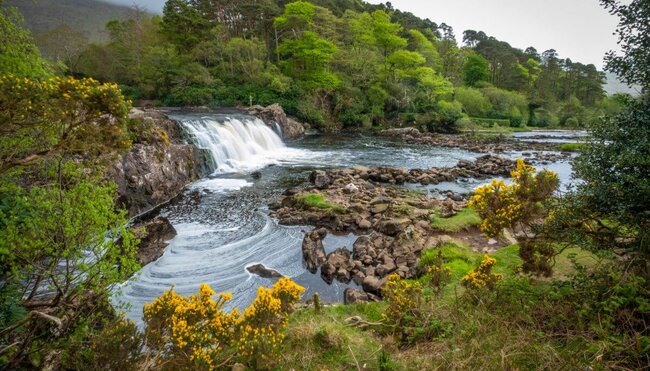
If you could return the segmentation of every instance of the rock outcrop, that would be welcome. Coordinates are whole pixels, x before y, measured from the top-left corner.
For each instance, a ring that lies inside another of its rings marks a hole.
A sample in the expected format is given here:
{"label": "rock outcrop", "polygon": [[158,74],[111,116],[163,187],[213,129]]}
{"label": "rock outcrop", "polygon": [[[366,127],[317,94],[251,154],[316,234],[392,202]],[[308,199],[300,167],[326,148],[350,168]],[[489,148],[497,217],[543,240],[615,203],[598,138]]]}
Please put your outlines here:
{"label": "rock outcrop", "polygon": [[268,125],[272,126],[275,124],[279,125],[282,132],[282,137],[285,139],[296,139],[302,137],[305,133],[305,126],[291,117],[287,116],[282,107],[277,103],[265,107],[257,105],[249,108],[248,113],[261,119]]}
{"label": "rock outcrop", "polygon": [[136,256],[141,265],[145,265],[160,258],[168,244],[167,241],[171,240],[178,234],[167,218],[161,217],[157,218],[136,224],[132,228],[136,237],[140,239],[139,250]]}
{"label": "rock outcrop", "polygon": [[130,216],[134,216],[144,212],[173,198],[187,185],[201,176],[202,157],[200,151],[193,145],[187,144],[183,141],[181,128],[178,123],[168,118],[164,114],[154,111],[137,111],[131,114],[131,119],[138,120],[144,133],[138,133],[139,138],[128,153],[115,163],[108,173],[108,178],[117,182],[118,196],[117,203],[128,210]]}
{"label": "rock outcrop", "polygon": [[302,245],[303,259],[307,269],[312,273],[316,273],[317,269],[327,260],[326,257],[323,244],[323,240],[327,234],[327,229],[321,228],[305,234]]}

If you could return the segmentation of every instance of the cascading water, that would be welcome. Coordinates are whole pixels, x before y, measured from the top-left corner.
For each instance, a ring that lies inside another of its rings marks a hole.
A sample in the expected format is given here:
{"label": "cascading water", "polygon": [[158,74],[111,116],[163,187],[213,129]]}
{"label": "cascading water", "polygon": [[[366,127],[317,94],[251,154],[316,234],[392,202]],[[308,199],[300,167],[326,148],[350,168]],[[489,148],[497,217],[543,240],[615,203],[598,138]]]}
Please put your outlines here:
{"label": "cascading water", "polygon": [[180,120],[193,142],[199,147],[207,151],[210,156],[210,168],[217,173],[225,173],[249,171],[272,163],[280,159],[280,155],[287,150],[282,140],[274,130],[269,127],[260,119],[250,116],[213,116]]}

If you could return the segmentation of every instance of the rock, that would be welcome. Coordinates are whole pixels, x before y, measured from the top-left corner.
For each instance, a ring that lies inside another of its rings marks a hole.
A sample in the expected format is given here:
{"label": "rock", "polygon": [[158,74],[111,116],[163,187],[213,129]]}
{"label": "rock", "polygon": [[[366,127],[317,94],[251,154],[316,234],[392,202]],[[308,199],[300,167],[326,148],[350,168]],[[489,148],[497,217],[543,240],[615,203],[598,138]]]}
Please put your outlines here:
{"label": "rock", "polygon": [[387,204],[377,204],[372,207],[371,211],[373,214],[377,214],[385,212],[388,208],[389,205]]}
{"label": "rock", "polygon": [[166,242],[172,239],[178,234],[167,218],[161,217],[155,219],[137,224],[133,227],[136,237],[140,239],[139,250],[136,256],[141,265],[145,265],[156,260],[162,256],[165,248],[169,244]]}
{"label": "rock", "polygon": [[367,276],[363,281],[362,286],[364,290],[364,291],[375,294],[379,295],[381,294],[381,290],[386,282],[386,280],[384,279],[380,279],[375,276]]}
{"label": "rock", "polygon": [[496,239],[492,238],[490,238],[487,243],[489,244],[487,245],[494,245],[498,243],[498,241]]}
{"label": "rock", "polygon": [[331,185],[332,181],[325,171],[320,170],[316,170],[311,173],[310,178],[310,182],[314,184],[317,188],[322,189],[328,188]]}
{"label": "rock", "polygon": [[411,127],[407,127],[405,128],[394,128],[383,130],[378,133],[378,135],[382,136],[391,137],[410,136],[417,137],[421,134],[419,130],[415,128]]}
{"label": "rock", "polygon": [[134,117],[150,123],[153,134],[146,138],[139,138],[129,152],[125,154],[108,169],[106,177],[117,184],[118,196],[116,200],[117,205],[128,210],[129,216],[136,216],[174,198],[183,190],[185,186],[199,178],[202,173],[201,165],[202,157],[199,150],[193,145],[185,143],[180,125],[175,121],[169,119],[161,113],[154,111],[150,112],[134,114]]}
{"label": "rock", "polygon": [[361,219],[357,224],[360,229],[370,229],[372,226],[371,222],[366,219]]}
{"label": "rock", "polygon": [[376,302],[380,300],[380,298],[373,294],[364,292],[358,289],[350,288],[346,288],[344,291],[344,304],[348,305],[357,303],[370,302]]}
{"label": "rock", "polygon": [[262,264],[256,264],[251,266],[246,267],[246,268],[249,272],[257,275],[263,278],[280,278],[284,276],[275,270],[267,268]]}
{"label": "rock", "polygon": [[323,228],[305,234],[302,245],[303,259],[307,269],[312,273],[316,273],[317,269],[327,260],[322,242],[328,232]]}
{"label": "rock", "polygon": [[259,171],[255,171],[251,173],[251,177],[256,180],[261,178],[262,177],[262,173]]}
{"label": "rock", "polygon": [[385,220],[380,222],[379,230],[383,233],[390,236],[395,236],[406,229],[406,228],[410,223],[410,219],[406,218],[400,218],[398,219],[393,219]]}
{"label": "rock", "polygon": [[350,251],[347,248],[343,247],[339,248],[327,255],[326,263],[321,267],[321,276],[326,282],[331,283],[334,278],[342,282],[349,282],[351,278],[350,272],[355,266],[351,259]]}
{"label": "rock", "polygon": [[355,193],[359,191],[359,189],[357,186],[352,183],[350,183],[344,187],[344,190],[349,193]]}
{"label": "rock", "polygon": [[278,103],[263,107],[258,105],[249,108],[248,113],[257,117],[264,121],[269,126],[273,128],[276,124],[280,126],[282,137],[285,139],[296,139],[302,137],[305,133],[305,126],[293,118],[287,116],[282,107]]}

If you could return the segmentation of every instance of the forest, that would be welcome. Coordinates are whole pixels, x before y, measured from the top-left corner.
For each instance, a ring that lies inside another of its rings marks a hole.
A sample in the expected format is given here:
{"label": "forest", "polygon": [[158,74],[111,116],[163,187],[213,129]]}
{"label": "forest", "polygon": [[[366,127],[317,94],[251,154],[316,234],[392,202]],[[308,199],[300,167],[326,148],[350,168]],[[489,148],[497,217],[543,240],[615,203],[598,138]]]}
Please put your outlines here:
{"label": "forest", "polygon": [[[391,4],[373,5],[357,0],[273,1],[167,0],[162,17],[136,10],[131,18],[108,22],[106,39],[92,39],[69,24],[35,35],[24,28],[19,10],[0,1],[0,370],[325,370],[544,369],[627,370],[648,369],[650,357],[650,0],[601,0],[597,3],[617,19],[618,50],[604,55],[605,70],[641,89],[639,96],[604,94],[604,73],[593,66],[560,58],[554,50],[517,49],[480,31],[466,30],[459,44],[452,28],[393,8]],[[300,128],[295,138],[286,136],[289,125]]]}
{"label": "forest", "polygon": [[560,56],[553,49],[540,52],[532,46],[523,51],[480,31],[467,30],[457,37],[452,28],[393,8],[390,4],[373,5],[358,1],[322,1],[285,3],[281,1],[168,1],[161,17],[141,12],[129,20],[108,22],[108,41],[91,43],[84,33],[67,24],[38,35],[37,40],[47,57],[60,63],[60,68],[74,76],[90,76],[102,81],[117,82],[130,99],[162,106],[225,106],[281,103],[287,112],[319,129],[333,131],[344,129],[399,125],[424,127],[432,131],[456,131],[458,127],[487,126],[583,127],[604,113],[614,113],[620,106],[620,98],[606,96],[603,91],[604,73],[592,65],[585,65]]}

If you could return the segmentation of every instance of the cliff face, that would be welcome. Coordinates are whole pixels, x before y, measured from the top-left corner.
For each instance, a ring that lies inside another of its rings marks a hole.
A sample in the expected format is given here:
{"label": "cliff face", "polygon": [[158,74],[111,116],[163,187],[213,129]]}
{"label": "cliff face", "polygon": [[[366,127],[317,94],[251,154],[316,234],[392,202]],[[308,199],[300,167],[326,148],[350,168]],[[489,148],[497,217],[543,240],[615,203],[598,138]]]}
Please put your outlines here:
{"label": "cliff face", "polygon": [[187,144],[183,141],[181,129],[177,123],[158,112],[145,112],[134,110],[131,115],[131,126],[135,136],[133,148],[112,166],[108,176],[118,184],[118,204],[128,210],[130,216],[135,216],[171,199],[180,193],[185,186],[201,176],[201,170],[202,158],[199,150],[193,145]]}

